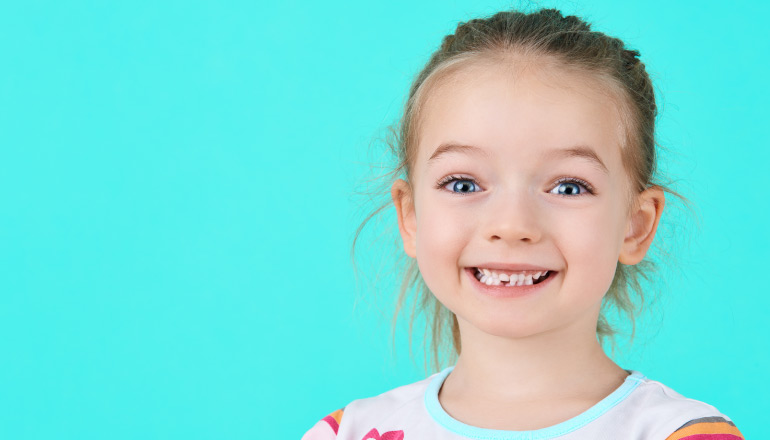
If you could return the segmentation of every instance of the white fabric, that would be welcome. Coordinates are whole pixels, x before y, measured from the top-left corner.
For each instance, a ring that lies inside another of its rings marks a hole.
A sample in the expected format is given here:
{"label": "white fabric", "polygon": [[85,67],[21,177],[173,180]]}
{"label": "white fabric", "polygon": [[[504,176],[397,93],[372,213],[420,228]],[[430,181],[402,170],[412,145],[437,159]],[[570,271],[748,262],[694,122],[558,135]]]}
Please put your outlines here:
{"label": "white fabric", "polygon": [[[456,439],[515,440],[557,439],[562,440],[609,440],[628,439],[663,440],[688,421],[699,418],[718,416],[730,420],[711,405],[682,396],[661,383],[644,377],[641,373],[633,371],[621,387],[588,411],[572,419],[551,427],[532,431],[505,431],[484,429],[466,425],[452,418],[441,408],[437,398],[439,388],[452,368],[450,367],[421,381],[393,389],[378,396],[354,401],[345,407],[336,439],[342,440],[392,439],[417,440],[431,439],[444,440]],[[376,434],[364,436],[376,429]]]}

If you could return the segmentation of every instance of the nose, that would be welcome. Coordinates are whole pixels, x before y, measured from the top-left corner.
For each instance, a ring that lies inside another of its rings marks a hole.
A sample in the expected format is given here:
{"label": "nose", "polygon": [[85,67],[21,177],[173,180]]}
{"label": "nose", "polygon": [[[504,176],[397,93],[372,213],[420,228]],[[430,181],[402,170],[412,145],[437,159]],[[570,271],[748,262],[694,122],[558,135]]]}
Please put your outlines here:
{"label": "nose", "polygon": [[506,242],[512,245],[520,242],[531,243],[539,242],[543,236],[542,223],[537,201],[533,195],[522,191],[515,193],[510,192],[497,194],[490,198],[487,205],[480,214],[484,216],[483,227],[484,237],[491,242],[496,241]]}

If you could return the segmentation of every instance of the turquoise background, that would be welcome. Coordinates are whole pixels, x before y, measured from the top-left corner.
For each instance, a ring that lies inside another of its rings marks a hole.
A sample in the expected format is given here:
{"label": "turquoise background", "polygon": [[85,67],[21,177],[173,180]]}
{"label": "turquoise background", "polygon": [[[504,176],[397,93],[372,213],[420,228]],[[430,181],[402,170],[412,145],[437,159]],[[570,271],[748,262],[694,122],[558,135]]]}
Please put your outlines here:
{"label": "turquoise background", "polygon": [[[383,271],[378,287],[355,279],[349,256],[352,234],[365,212],[354,192],[372,172],[367,164],[380,159],[378,138],[397,117],[413,75],[457,22],[508,7],[500,1],[277,2],[169,1],[97,2],[5,1],[0,12],[0,439],[198,439],[297,438],[318,419],[351,401],[426,377],[419,355],[410,360],[403,330],[397,331],[395,352],[389,338],[392,277]],[[597,29],[619,37],[641,52],[659,92],[661,143],[670,149],[665,168],[697,208],[697,213],[668,216],[668,236],[680,265],[671,271],[659,305],[640,328],[640,340],[617,357],[624,367],[636,369],[688,396],[709,402],[731,417],[748,438],[760,438],[769,387],[763,376],[770,366],[768,350],[767,224],[768,131],[768,2],[621,2],[607,1],[541,2],[587,18]],[[395,221],[390,210],[366,237],[376,237]],[[364,263],[384,256],[377,245],[361,248]]]}

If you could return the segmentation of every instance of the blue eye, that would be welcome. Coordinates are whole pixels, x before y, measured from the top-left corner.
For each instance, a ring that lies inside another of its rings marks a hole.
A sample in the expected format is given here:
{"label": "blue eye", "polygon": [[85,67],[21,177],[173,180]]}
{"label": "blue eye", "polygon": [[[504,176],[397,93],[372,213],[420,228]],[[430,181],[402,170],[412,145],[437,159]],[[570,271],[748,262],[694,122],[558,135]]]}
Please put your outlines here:
{"label": "blue eye", "polygon": [[558,185],[555,189],[557,194],[566,195],[575,195],[580,194],[581,190],[579,185],[574,183],[569,182],[565,182]]}
{"label": "blue eye", "polygon": [[465,193],[476,192],[478,187],[473,181],[469,180],[457,180],[447,185],[447,186],[451,186],[453,192],[461,193]]}
{"label": "blue eye", "polygon": [[549,193],[565,196],[576,196],[588,194],[593,194],[592,189],[588,183],[577,179],[566,179],[557,183],[555,187]]}
{"label": "blue eye", "polygon": [[450,176],[439,182],[438,187],[443,188],[454,193],[461,194],[467,194],[481,191],[481,189],[477,183],[473,179],[456,177],[457,176]]}

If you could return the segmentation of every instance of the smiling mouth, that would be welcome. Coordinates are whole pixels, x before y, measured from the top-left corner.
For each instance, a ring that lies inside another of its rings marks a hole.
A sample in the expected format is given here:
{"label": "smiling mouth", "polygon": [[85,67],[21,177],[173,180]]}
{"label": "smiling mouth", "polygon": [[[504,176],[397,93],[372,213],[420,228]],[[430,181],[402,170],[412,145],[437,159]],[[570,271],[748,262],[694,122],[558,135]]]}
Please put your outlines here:
{"label": "smiling mouth", "polygon": [[555,272],[550,270],[540,271],[501,271],[482,268],[474,268],[474,274],[477,280],[484,284],[489,285],[517,286],[534,285],[542,282],[554,274]]}

